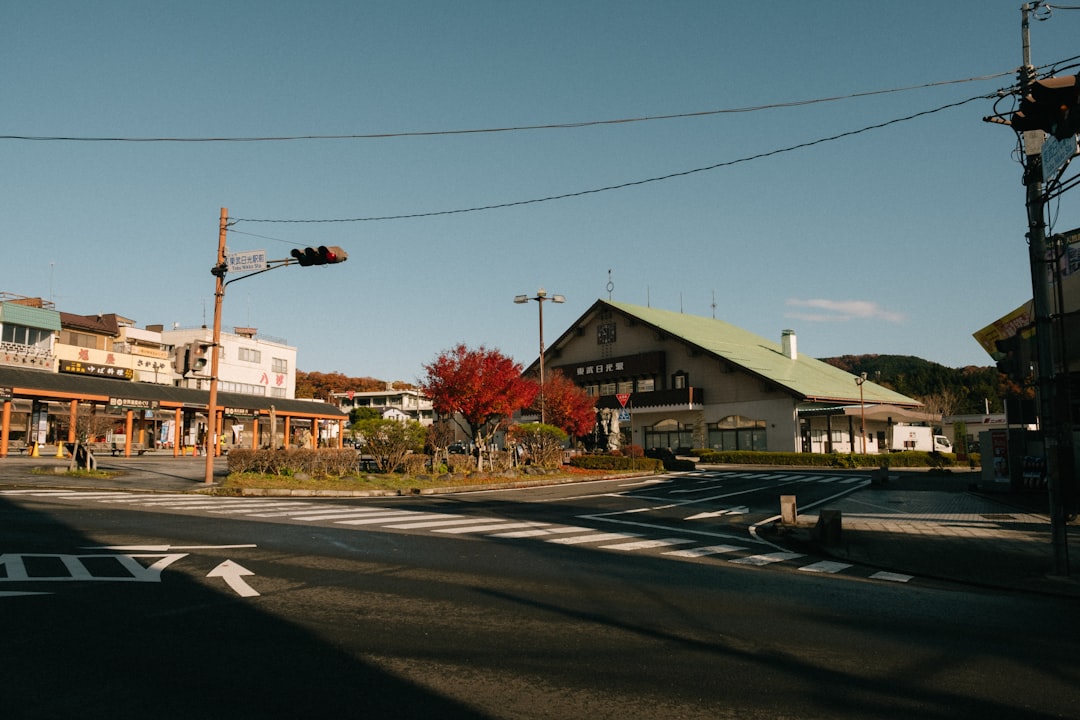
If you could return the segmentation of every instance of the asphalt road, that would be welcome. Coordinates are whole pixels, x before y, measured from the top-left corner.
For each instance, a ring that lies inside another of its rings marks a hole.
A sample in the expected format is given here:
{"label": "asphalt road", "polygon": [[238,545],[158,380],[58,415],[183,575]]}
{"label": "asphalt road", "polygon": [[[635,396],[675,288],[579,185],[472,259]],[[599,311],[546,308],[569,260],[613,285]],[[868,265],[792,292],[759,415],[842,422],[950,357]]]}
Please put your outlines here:
{"label": "asphalt road", "polygon": [[[467,499],[287,500],[26,492],[0,494],[0,597],[5,716],[24,718],[472,717],[497,718],[841,718],[1072,717],[1080,700],[1075,607],[1065,600],[876,580],[863,574],[827,574],[736,563],[730,557],[754,557],[761,549],[745,539],[749,516],[768,511],[765,490],[679,505],[675,497],[723,495],[740,489],[704,490],[708,477],[677,484],[609,485],[471,495]],[[739,544],[692,530],[738,538],[744,550],[696,556],[683,550]],[[743,511],[687,521],[693,514],[743,507]],[[553,542],[588,535],[614,534],[603,541]],[[650,545],[651,541],[684,537],[694,542]]]}

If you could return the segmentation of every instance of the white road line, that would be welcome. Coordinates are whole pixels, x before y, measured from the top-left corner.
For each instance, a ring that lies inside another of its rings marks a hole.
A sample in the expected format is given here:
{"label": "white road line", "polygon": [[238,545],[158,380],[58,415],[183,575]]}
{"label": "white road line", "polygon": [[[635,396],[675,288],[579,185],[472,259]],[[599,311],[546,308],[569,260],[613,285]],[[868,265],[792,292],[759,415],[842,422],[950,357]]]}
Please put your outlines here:
{"label": "white road line", "polygon": [[590,543],[597,542],[602,542],[640,537],[640,534],[632,533],[610,532],[595,532],[587,535],[547,539],[546,542],[569,545]]}
{"label": "white road line", "polygon": [[[342,512],[342,506],[316,505],[309,505],[305,509],[301,509],[267,513],[253,513],[252,517],[264,518],[302,516],[306,515],[315,516],[319,514],[333,514]],[[372,512],[380,510],[385,510],[385,508],[366,508],[357,510],[360,512]]]}
{"label": "white road line", "polygon": [[881,571],[871,575],[870,578],[875,579],[896,582],[905,583],[913,579],[913,576],[889,572]]}
{"label": "white road line", "polygon": [[576,532],[588,532],[590,528],[575,526],[557,526],[555,527],[539,527],[529,530],[524,530],[495,534],[491,537],[506,538],[524,538],[539,537]]}
{"label": "white road line", "polygon": [[462,527],[446,527],[433,529],[433,532],[452,534],[481,533],[492,531],[507,530],[530,527],[534,524],[527,522],[513,522],[505,520],[498,520],[492,523],[477,525],[469,525]]}
{"label": "white road line", "polygon": [[745,547],[723,544],[721,545],[707,546],[680,550],[667,552],[662,554],[679,557],[696,558],[711,555],[728,553],[747,550]]}
{"label": "white road line", "polygon": [[835,561],[824,560],[799,568],[800,571],[831,574],[838,572],[848,568],[853,567],[853,565]]}
{"label": "white road line", "polygon": [[389,524],[384,527],[391,529],[421,529],[471,523],[475,523],[479,519],[472,517],[463,517],[453,514],[446,514],[436,513],[441,519],[435,519],[404,523],[396,524]]}
{"label": "white road line", "polygon": [[778,552],[762,554],[745,557],[730,561],[734,564],[738,564],[758,566],[762,566],[778,562],[781,562],[798,558],[803,557],[803,555],[798,553],[783,551],[785,552]]}
{"label": "white road line", "polygon": [[660,547],[664,547],[695,542],[695,540],[683,538],[663,538],[665,539],[643,540],[605,545],[601,546],[602,549],[625,551],[630,551]]}
{"label": "white road line", "polygon": [[312,520],[317,522],[329,520],[340,525],[357,525],[380,524],[388,522],[394,522],[425,515],[416,511],[388,511],[361,515],[356,513],[312,518]]}

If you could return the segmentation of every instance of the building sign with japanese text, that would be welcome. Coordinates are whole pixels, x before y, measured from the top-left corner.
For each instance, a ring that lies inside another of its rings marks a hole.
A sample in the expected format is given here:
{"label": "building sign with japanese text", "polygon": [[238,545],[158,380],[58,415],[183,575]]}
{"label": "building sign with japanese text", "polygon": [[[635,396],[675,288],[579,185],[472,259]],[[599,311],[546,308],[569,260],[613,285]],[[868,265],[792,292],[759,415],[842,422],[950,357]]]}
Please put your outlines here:
{"label": "building sign with japanese text", "polygon": [[78,361],[64,360],[60,362],[59,372],[114,379],[133,380],[133,371],[129,368],[125,368],[108,365],[103,365]]}

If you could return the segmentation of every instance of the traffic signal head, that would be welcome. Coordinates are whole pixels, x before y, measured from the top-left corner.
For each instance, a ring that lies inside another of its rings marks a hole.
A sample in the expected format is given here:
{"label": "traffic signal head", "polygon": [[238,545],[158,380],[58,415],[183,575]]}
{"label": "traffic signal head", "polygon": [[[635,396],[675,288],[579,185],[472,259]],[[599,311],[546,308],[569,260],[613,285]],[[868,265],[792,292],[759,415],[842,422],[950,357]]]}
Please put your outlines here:
{"label": "traffic signal head", "polygon": [[1043,130],[1060,140],[1067,139],[1080,131],[1080,86],[1077,75],[1047,78],[1031,83],[1028,94],[1021,98],[1019,108],[1013,115],[1010,124],[1017,131]]}
{"label": "traffic signal head", "polygon": [[176,346],[174,353],[174,369],[179,375],[184,376],[190,371],[189,360],[189,345]]}
{"label": "traffic signal head", "polygon": [[209,351],[213,344],[207,343],[197,342],[190,345],[188,365],[191,372],[198,372],[205,368],[209,358]]}
{"label": "traffic signal head", "polygon": [[317,248],[307,247],[302,250],[297,248],[292,250],[291,254],[301,266],[305,266],[332,264],[343,262],[347,260],[347,253],[338,246],[320,246]]}

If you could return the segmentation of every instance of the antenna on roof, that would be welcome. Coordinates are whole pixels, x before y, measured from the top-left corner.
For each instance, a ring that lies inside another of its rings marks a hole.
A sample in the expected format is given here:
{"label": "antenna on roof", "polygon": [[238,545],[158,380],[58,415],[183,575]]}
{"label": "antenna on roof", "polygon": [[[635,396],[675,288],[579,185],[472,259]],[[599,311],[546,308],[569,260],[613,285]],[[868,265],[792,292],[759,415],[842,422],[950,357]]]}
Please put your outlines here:
{"label": "antenna on roof", "polygon": [[614,284],[612,280],[612,271],[609,267],[608,272],[608,281],[606,287],[608,294],[608,298],[610,302],[612,299],[612,292],[614,288]]}
{"label": "antenna on roof", "polygon": [[712,313],[712,319],[716,319],[716,306],[717,308],[715,297],[715,289],[712,292],[712,301],[711,305]]}

